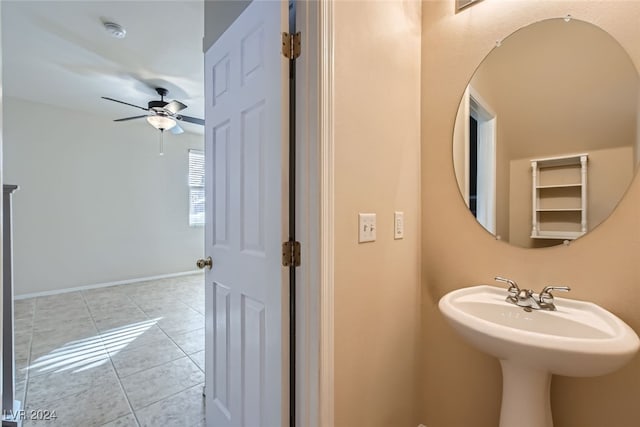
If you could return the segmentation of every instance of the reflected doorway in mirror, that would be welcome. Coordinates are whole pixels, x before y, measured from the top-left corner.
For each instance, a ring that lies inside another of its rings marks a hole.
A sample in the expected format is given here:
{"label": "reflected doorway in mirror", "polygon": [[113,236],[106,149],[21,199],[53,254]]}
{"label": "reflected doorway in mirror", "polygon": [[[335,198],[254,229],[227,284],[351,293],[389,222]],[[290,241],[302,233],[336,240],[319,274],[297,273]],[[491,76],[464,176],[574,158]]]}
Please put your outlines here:
{"label": "reflected doorway in mirror", "polygon": [[482,0],[456,0],[455,6],[456,8],[456,13],[461,11],[461,10],[481,1]]}
{"label": "reflected doorway in mirror", "polygon": [[[464,118],[465,125],[463,138],[466,143],[458,145],[457,153],[454,153],[454,164],[456,164],[456,178],[461,189],[466,203],[472,213],[483,227],[492,234],[496,234],[496,139],[497,115],[486,100],[470,85],[466,88],[459,112]],[[463,166],[457,164],[459,161]]]}

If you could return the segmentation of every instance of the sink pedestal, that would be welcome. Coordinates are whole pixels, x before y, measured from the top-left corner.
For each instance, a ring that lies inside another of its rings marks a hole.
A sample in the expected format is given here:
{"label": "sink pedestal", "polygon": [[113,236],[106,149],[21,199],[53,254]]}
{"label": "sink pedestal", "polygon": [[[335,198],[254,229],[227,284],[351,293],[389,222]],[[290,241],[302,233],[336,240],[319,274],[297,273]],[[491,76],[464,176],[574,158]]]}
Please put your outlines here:
{"label": "sink pedestal", "polygon": [[640,348],[640,339],[630,327],[613,314],[593,303],[560,298],[556,299],[557,311],[540,310],[526,311],[520,307],[505,300],[506,289],[483,285],[451,291],[439,300],[439,308],[451,325],[466,341],[480,350],[499,359],[502,367],[503,387],[500,427],[553,427],[550,403],[551,373],[566,376],[584,377],[604,375],[615,371],[631,360]]}
{"label": "sink pedestal", "polygon": [[551,374],[545,371],[541,371],[506,360],[500,360],[502,369],[503,383],[501,411],[499,427],[553,427],[550,402],[550,394]]}

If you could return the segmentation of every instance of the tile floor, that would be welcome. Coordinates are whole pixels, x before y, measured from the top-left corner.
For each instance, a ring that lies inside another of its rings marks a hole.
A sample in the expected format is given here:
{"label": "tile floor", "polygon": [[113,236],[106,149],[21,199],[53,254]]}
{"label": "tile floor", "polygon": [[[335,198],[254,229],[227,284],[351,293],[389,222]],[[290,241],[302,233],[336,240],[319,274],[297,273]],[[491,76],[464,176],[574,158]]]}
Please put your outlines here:
{"label": "tile floor", "polygon": [[31,410],[55,411],[57,418],[53,421],[24,421],[24,426],[43,426],[88,427],[92,426],[127,427],[187,427],[204,426],[204,400],[202,394],[204,379],[204,284],[202,274],[19,300],[15,301],[16,398],[22,401],[28,415]]}

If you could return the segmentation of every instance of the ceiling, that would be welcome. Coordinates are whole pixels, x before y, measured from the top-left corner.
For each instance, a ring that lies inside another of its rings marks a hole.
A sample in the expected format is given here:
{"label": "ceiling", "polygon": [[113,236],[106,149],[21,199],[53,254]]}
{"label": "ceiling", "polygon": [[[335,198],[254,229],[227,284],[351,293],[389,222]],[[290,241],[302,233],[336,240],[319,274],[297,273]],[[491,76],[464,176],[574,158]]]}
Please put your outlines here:
{"label": "ceiling", "polygon": [[[4,95],[104,116],[107,120],[139,115],[139,109],[101,99],[103,95],[147,108],[148,100],[159,99],[154,88],[159,86],[168,89],[167,100],[179,100],[189,107],[181,113],[190,116],[204,118],[204,69],[202,47],[204,28],[204,5],[202,0],[110,1],[20,1],[2,0],[2,23],[3,87]],[[126,37],[122,39],[113,38],[103,27],[105,20],[117,23],[126,28]],[[203,133],[202,126],[180,122],[185,131]]]}

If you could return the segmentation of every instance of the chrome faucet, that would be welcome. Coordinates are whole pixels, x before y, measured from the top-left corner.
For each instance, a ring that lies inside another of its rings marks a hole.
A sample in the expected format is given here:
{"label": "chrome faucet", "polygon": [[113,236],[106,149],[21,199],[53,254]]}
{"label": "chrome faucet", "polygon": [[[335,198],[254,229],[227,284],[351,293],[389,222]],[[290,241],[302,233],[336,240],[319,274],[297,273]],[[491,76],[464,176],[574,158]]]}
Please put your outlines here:
{"label": "chrome faucet", "polygon": [[551,291],[562,291],[567,292],[571,290],[571,288],[567,286],[545,286],[542,291],[539,295],[538,300],[539,300],[540,308],[546,310],[555,311],[556,309],[554,302],[554,297],[551,293]]}
{"label": "chrome faucet", "polygon": [[505,283],[509,284],[508,292],[508,296],[506,297],[506,301],[515,304],[517,304],[519,293],[520,295],[520,289],[516,282],[510,279],[501,277],[497,275],[494,280]]}
{"label": "chrome faucet", "polygon": [[568,291],[571,289],[566,286],[545,286],[540,294],[538,294],[529,289],[521,289],[514,280],[496,276],[494,280],[509,284],[508,294],[505,300],[508,302],[524,308],[526,310],[544,310],[555,311],[554,298],[551,292],[554,291]]}

